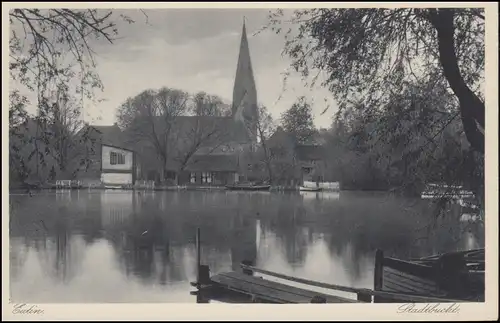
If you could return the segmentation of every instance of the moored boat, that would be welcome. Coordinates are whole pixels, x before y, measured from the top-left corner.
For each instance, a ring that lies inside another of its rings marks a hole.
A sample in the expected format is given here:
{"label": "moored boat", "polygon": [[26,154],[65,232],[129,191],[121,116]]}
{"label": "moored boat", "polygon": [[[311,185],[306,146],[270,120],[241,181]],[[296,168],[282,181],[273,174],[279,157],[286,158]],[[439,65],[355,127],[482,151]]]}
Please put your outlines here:
{"label": "moored boat", "polygon": [[232,185],[226,185],[226,189],[232,190],[236,190],[255,191],[260,191],[269,190],[271,186],[269,185],[263,185],[245,184],[236,184]]}
{"label": "moored boat", "polygon": [[322,188],[318,187],[308,187],[300,186],[299,189],[300,191],[311,192],[317,192],[322,191]]}
{"label": "moored boat", "polygon": [[[384,256],[382,251],[377,251],[375,262],[375,282],[374,291],[410,294],[478,302],[484,301],[485,276],[484,271],[484,248],[482,249],[453,252],[416,259],[408,261]],[[384,297],[376,297],[373,302],[397,302],[402,300],[397,298],[390,300]]]}

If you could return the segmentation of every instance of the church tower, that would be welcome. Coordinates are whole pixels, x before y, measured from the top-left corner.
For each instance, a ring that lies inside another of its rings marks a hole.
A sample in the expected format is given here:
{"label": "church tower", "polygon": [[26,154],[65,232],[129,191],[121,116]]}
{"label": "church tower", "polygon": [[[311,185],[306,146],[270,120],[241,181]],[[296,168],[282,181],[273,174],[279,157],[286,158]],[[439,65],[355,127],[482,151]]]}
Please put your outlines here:
{"label": "church tower", "polygon": [[232,115],[236,122],[242,122],[245,126],[249,134],[252,141],[256,142],[257,138],[257,123],[258,113],[256,88],[253,73],[251,62],[245,23],[243,20],[243,25],[237,66],[233,91]]}

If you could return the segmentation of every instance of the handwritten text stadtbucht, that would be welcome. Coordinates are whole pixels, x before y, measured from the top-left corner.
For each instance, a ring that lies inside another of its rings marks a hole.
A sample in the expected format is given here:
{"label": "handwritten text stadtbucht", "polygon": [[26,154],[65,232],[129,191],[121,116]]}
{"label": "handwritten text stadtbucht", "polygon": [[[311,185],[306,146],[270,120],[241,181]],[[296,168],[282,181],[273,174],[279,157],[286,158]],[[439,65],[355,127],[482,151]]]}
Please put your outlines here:
{"label": "handwritten text stadtbucht", "polygon": [[23,303],[21,304],[16,304],[15,303],[14,308],[12,311],[13,314],[37,314],[39,315],[44,313],[44,310],[40,308],[39,308],[35,305],[30,305]]}
{"label": "handwritten text stadtbucht", "polygon": [[433,304],[422,304],[408,303],[402,305],[398,307],[398,313],[407,313],[414,314],[412,313],[418,314],[422,313],[427,314],[454,314],[459,313],[460,308],[459,304],[454,303],[450,304],[443,304],[439,303]]}

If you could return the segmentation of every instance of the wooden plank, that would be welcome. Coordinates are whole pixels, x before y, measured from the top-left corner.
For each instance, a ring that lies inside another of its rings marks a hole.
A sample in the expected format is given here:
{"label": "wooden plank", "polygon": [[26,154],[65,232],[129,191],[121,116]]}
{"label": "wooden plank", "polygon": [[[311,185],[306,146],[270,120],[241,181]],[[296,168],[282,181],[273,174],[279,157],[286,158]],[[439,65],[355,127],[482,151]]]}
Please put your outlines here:
{"label": "wooden plank", "polygon": [[308,303],[311,301],[302,296],[290,293],[281,292],[270,288],[266,288],[262,286],[249,284],[247,282],[222,275],[218,275],[213,277],[213,281],[218,284],[219,284],[232,291],[235,291],[260,298],[269,301],[282,304],[289,303]]}
{"label": "wooden plank", "polygon": [[404,261],[399,259],[389,258],[384,257],[382,263],[384,268],[389,267],[405,273],[424,278],[428,279],[432,279],[436,271],[431,266],[410,262]]}
{"label": "wooden plank", "polygon": [[236,272],[232,272],[228,273],[223,273],[216,275],[211,278],[213,282],[222,285],[226,288],[251,295],[255,295],[256,297],[281,303],[310,303],[313,297],[318,296],[325,298],[327,303],[357,303],[357,300],[349,299],[303,289],[275,282],[256,277],[246,275]]}
{"label": "wooden plank", "polygon": [[369,289],[357,288],[350,287],[338,285],[319,282],[309,280],[277,273],[262,269],[250,266],[244,265],[242,263],[241,267],[245,269],[251,270],[251,271],[268,275],[287,280],[293,281],[299,283],[318,287],[346,292],[354,293],[371,294],[373,291]]}
{"label": "wooden plank", "polygon": [[274,288],[286,291],[290,291],[296,293],[300,295],[304,295],[311,298],[315,296],[319,296],[327,298],[330,298],[342,301],[355,302],[355,300],[327,294],[322,293],[310,290],[300,288],[280,283],[264,279],[260,277],[255,277],[246,275],[242,275],[237,272],[232,272],[223,275],[225,275],[244,280],[250,283],[255,283],[268,286],[272,286]]}
{"label": "wooden plank", "polygon": [[439,289],[438,285],[436,282],[408,274],[386,267],[383,270],[384,278],[382,279],[396,282],[417,290],[420,290],[424,292],[429,292],[436,293]]}
{"label": "wooden plank", "polygon": [[268,287],[287,292],[290,292],[307,297],[308,299],[312,299],[315,296],[319,296],[323,297],[332,302],[356,302],[355,300],[321,293],[292,286],[287,285],[280,283],[267,280],[263,279],[259,277],[255,277],[246,275],[236,272],[221,274],[223,275],[231,277],[235,279],[239,279],[245,281],[250,284],[255,284]]}
{"label": "wooden plank", "polygon": [[[258,273],[262,273],[268,275],[288,280],[300,283],[323,288],[359,294],[372,295],[372,296],[381,297],[389,299],[402,300],[412,302],[437,302],[456,303],[461,302],[464,300],[450,299],[446,299],[438,297],[434,297],[410,294],[397,293],[378,290],[372,290],[364,288],[356,288],[324,283],[298,278],[276,273],[250,266],[241,265],[242,268],[246,268]],[[382,278],[382,274],[380,274],[380,278]]]}

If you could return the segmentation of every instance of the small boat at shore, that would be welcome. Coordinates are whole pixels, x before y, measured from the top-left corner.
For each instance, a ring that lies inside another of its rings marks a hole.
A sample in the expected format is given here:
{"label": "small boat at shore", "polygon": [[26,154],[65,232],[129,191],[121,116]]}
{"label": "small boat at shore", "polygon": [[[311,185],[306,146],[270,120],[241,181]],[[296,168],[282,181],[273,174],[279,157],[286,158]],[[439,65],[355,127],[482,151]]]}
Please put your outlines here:
{"label": "small boat at shore", "polygon": [[421,194],[421,199],[435,199],[446,198],[456,200],[460,200],[466,198],[474,198],[474,193],[468,190],[463,189],[463,187],[458,185],[454,185],[438,184],[431,183],[426,185],[426,187]]}
{"label": "small boat at shore", "polygon": [[233,185],[226,185],[226,189],[233,190],[256,191],[265,191],[270,189],[271,185],[264,185],[244,184],[235,184]]}
{"label": "small boat at shore", "polygon": [[[485,248],[480,249],[451,252],[416,259],[404,260],[384,256],[382,251],[378,250],[375,259],[375,291],[421,295],[477,302],[484,302],[485,276]],[[375,302],[395,302],[384,297],[379,297]]]}
{"label": "small boat at shore", "polygon": [[125,188],[121,185],[104,185],[104,187],[107,191],[108,189],[110,190],[114,190],[121,189]]}
{"label": "small boat at shore", "polygon": [[318,192],[322,191],[322,188],[318,187],[308,187],[300,186],[299,189],[300,191],[311,192]]}

